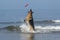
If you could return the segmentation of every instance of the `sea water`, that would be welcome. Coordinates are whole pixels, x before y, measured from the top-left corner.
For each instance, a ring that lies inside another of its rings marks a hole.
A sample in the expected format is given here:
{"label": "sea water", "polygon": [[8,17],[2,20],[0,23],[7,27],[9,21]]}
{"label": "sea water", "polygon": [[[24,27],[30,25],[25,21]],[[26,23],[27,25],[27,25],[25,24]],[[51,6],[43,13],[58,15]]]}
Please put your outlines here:
{"label": "sea water", "polygon": [[[1,31],[0,29],[0,40],[60,40],[60,28],[59,30],[60,26],[60,22],[55,21],[58,20],[59,20],[60,16],[59,14],[60,12],[59,10],[47,10],[49,9],[45,10],[41,10],[33,9],[34,13],[33,15],[34,21],[34,26],[37,28],[41,28],[39,30],[45,29],[43,30],[47,29],[49,29],[45,31],[47,32],[43,31],[45,32],[35,33],[24,33],[16,31],[11,31],[2,29]],[[27,10],[22,10],[24,9],[20,10],[22,9],[17,10],[17,9],[12,10],[10,9],[11,10],[5,9],[7,10],[0,10],[0,28],[3,28],[11,25],[18,26],[22,26],[20,25],[24,26],[25,25],[21,25],[25,23],[23,22],[25,17],[27,14]],[[48,33],[48,30],[52,29],[50,28],[54,28],[54,29],[51,33],[50,30]],[[47,20],[56,20],[53,22],[51,22]],[[55,29],[58,29],[57,32]],[[53,14],[53,15],[52,16],[52,14]],[[46,20],[46,21],[45,22],[45,20]],[[54,32],[54,30],[55,30],[55,31]]]}

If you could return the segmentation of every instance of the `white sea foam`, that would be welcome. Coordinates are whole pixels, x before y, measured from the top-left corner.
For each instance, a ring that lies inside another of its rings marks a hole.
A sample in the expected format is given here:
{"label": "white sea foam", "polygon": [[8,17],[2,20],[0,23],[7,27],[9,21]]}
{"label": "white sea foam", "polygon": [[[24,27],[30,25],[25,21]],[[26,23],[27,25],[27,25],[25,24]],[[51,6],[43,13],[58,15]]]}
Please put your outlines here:
{"label": "white sea foam", "polygon": [[51,20],[54,22],[60,22],[60,20]]}
{"label": "white sea foam", "polygon": [[20,27],[22,32],[26,32],[37,33],[42,33],[51,32],[60,31],[60,26],[48,26],[44,27],[40,26],[35,26],[35,31],[33,32],[29,31],[29,29],[26,24],[22,24]]}

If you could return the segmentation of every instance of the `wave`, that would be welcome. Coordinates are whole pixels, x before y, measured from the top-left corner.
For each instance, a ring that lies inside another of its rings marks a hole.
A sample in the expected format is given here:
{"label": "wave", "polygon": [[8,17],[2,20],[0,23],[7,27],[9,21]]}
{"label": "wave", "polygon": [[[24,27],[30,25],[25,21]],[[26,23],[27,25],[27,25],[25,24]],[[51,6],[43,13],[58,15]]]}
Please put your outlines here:
{"label": "wave", "polygon": [[11,24],[22,23],[21,21],[16,21],[18,22],[0,22],[0,24]]}
{"label": "wave", "polygon": [[0,28],[0,32],[2,30],[15,31],[17,31],[18,33],[18,31],[22,33],[60,33],[60,26],[49,26],[51,25],[47,26],[43,27],[44,26],[35,26],[35,31],[33,32],[28,31],[27,25],[25,24],[23,24],[19,26],[15,26],[11,25],[13,26],[9,26],[2,28]]}
{"label": "wave", "polygon": [[[37,20],[33,22],[36,23],[60,23],[60,20],[38,20],[40,21]],[[10,24],[21,23],[25,23],[22,21],[17,21],[15,22],[0,22],[0,24]]]}
{"label": "wave", "polygon": [[60,20],[51,20],[54,22],[59,22],[60,24]]}
{"label": "wave", "polygon": [[[35,29],[36,29],[34,33],[46,33],[55,32],[53,33],[57,32],[55,33],[60,32],[60,24],[59,21],[60,23],[60,20],[43,20],[41,21],[34,21],[34,23],[39,23],[39,24],[40,25],[35,25]],[[9,30],[13,31],[12,30],[16,31],[14,30],[23,31],[25,30],[29,32],[26,24],[24,24],[24,21],[23,24],[19,24],[21,25],[18,27],[17,26],[13,27],[15,26],[11,27],[12,26],[4,27],[8,30]],[[14,23],[12,24],[17,23],[22,23],[21,21],[16,21],[18,22],[0,22],[1,25],[1,23],[4,24],[9,24]],[[52,24],[52,25],[48,24],[50,25],[46,24],[48,25],[45,24],[47,23],[51,23]],[[40,23],[45,23],[44,25],[41,25]],[[54,26],[52,23],[55,23]],[[59,24],[55,24],[58,23],[59,23]],[[4,29],[3,27],[2,30]],[[16,29],[16,27],[17,27],[17,28]],[[0,29],[1,29],[1,28],[0,27]]]}
{"label": "wave", "polygon": [[43,23],[60,23],[60,20],[43,20],[39,21],[34,21],[36,22],[40,23],[38,22]]}
{"label": "wave", "polygon": [[28,29],[26,25],[24,24],[23,23],[20,27],[21,31],[27,33],[45,33],[56,32],[60,32],[60,26],[48,26],[44,27],[40,26],[35,26],[35,31],[33,32],[28,31]]}

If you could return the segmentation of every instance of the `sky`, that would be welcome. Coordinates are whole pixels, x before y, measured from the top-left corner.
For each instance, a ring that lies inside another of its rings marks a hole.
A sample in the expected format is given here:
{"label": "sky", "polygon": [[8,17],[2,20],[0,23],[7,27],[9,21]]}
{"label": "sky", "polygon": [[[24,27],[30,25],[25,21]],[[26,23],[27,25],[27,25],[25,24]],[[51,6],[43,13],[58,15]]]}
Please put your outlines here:
{"label": "sky", "polygon": [[60,9],[60,0],[0,0],[0,9],[24,9],[25,4],[28,3],[29,4],[29,8],[33,8],[36,9],[34,8],[41,9]]}
{"label": "sky", "polygon": [[[41,19],[60,19],[60,0],[0,0],[0,21],[19,21],[20,20],[20,16],[21,18],[25,18],[26,15],[28,11],[27,9],[33,9],[34,12],[34,17],[36,18],[36,17]],[[28,3],[29,4],[28,7],[25,7],[25,4],[27,4]],[[20,9],[16,11],[16,9]],[[27,10],[27,11],[24,11],[24,10]],[[39,13],[38,15],[37,13]],[[8,10],[5,10],[8,9]],[[21,9],[23,9],[21,10]],[[11,9],[11,10],[10,9]],[[1,11],[2,10],[2,11]],[[10,10],[10,11],[9,10]],[[23,10],[23,11],[22,10]]]}

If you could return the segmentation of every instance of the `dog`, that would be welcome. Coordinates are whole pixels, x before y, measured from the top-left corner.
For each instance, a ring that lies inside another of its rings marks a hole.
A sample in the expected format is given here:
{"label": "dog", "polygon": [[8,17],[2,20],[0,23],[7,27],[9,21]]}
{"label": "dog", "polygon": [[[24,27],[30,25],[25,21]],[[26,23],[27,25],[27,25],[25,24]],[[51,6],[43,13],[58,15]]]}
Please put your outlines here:
{"label": "dog", "polygon": [[29,31],[33,32],[35,30],[34,26],[34,22],[32,14],[33,14],[32,10],[31,8],[29,12],[28,10],[28,13],[24,21],[28,27]]}

